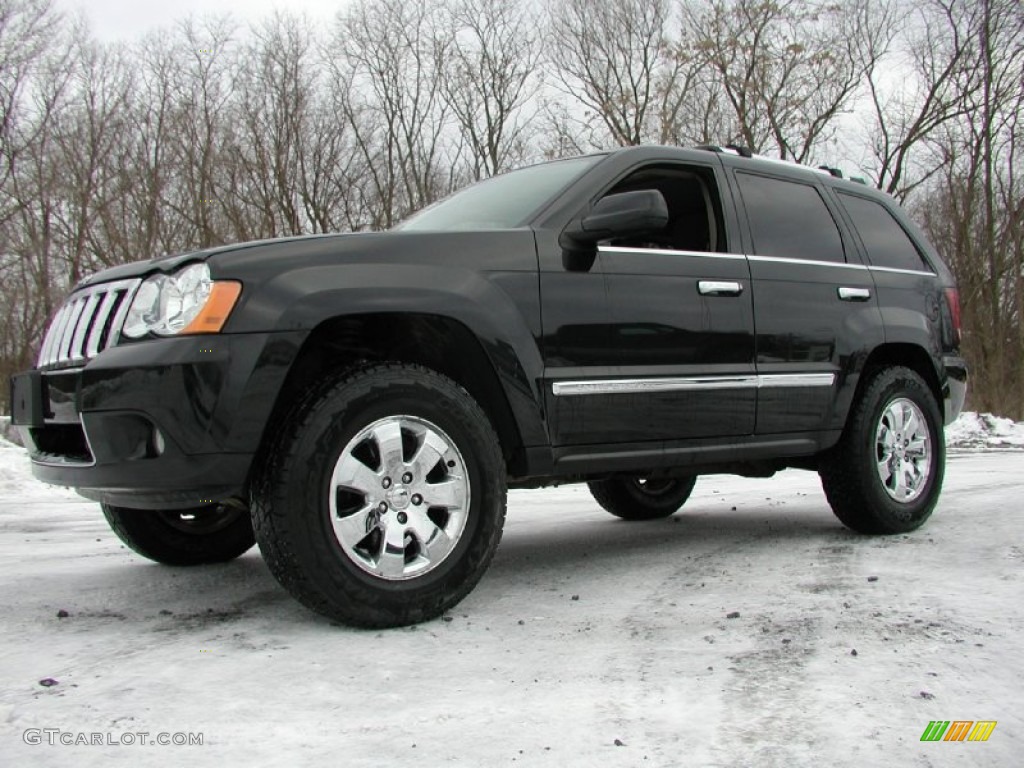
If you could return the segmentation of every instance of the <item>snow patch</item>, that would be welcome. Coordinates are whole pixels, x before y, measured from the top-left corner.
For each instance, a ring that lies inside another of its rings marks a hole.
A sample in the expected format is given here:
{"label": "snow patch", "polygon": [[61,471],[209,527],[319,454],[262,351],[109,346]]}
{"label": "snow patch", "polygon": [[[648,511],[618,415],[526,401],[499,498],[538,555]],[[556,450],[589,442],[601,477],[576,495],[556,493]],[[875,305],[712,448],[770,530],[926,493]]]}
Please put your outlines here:
{"label": "snow patch", "polygon": [[0,495],[4,498],[6,506],[0,509],[0,529],[9,515],[13,515],[10,504],[47,502],[55,500],[84,502],[84,500],[71,490],[50,486],[37,480],[33,477],[28,453],[22,447],[15,445],[0,437]]}
{"label": "snow patch", "polygon": [[969,452],[1008,450],[1024,450],[1024,422],[1015,422],[1009,419],[989,414],[981,414],[974,412],[964,412],[945,430],[947,446],[950,450]]}
{"label": "snow patch", "polygon": [[22,445],[20,435],[17,428],[11,425],[11,420],[9,416],[0,416],[0,437],[16,445]]}

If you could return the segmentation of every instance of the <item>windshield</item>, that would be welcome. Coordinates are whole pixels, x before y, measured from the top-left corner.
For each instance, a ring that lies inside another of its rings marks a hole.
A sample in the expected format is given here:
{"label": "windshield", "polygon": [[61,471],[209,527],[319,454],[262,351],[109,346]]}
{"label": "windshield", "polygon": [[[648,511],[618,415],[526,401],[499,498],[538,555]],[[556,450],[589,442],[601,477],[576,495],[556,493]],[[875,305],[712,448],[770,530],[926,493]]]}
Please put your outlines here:
{"label": "windshield", "polygon": [[602,158],[598,154],[537,165],[499,175],[460,190],[413,215],[395,228],[405,231],[457,231],[511,228],[521,226],[549,200]]}

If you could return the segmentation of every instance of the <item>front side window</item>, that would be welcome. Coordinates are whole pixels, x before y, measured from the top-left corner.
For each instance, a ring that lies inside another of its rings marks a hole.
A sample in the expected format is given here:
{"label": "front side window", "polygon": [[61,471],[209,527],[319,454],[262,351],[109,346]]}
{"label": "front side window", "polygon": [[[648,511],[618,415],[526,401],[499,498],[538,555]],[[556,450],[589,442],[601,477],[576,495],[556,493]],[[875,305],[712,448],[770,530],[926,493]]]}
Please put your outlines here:
{"label": "front side window", "polygon": [[865,247],[869,261],[875,266],[918,271],[929,270],[920,253],[905,231],[888,210],[878,202],[841,192],[839,197],[855,226]]}
{"label": "front side window", "polygon": [[514,228],[523,225],[550,200],[603,158],[600,154],[540,164],[496,176],[458,191],[403,221],[395,229],[406,231],[463,231]]}
{"label": "front side window", "polygon": [[669,214],[669,224],[661,231],[648,233],[641,238],[622,238],[612,241],[610,245],[624,247],[638,247],[695,252],[727,251],[720,200],[713,170],[704,167],[672,164],[646,167],[632,173],[608,191],[606,195],[643,190],[658,190],[665,199]]}
{"label": "front side window", "polygon": [[821,261],[845,262],[845,254],[839,230],[818,190],[813,185],[740,172],[736,176],[742,195],[753,240],[754,253],[758,255]]}

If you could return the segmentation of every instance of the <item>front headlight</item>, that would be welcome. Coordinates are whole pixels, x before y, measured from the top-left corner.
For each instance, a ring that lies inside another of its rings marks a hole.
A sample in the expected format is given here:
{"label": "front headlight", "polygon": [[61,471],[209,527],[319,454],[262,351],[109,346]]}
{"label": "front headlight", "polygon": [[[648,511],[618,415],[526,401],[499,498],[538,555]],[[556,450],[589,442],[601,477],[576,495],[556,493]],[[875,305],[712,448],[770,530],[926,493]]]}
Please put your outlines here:
{"label": "front headlight", "polygon": [[241,284],[231,281],[212,281],[208,266],[204,263],[190,265],[171,275],[157,274],[144,281],[136,293],[123,324],[122,333],[129,338],[137,339],[151,333],[163,336],[169,336],[187,333],[217,333],[224,324],[240,293]]}

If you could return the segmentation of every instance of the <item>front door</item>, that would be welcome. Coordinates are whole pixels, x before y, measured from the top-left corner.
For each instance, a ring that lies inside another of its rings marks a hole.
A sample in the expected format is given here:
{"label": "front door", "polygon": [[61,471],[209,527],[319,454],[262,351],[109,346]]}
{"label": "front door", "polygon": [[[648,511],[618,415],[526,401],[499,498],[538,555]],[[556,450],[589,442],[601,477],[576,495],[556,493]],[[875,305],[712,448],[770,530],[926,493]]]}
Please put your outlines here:
{"label": "front door", "polygon": [[550,304],[571,291],[574,276],[592,299],[589,306],[605,318],[561,329],[561,337],[580,336],[574,347],[591,349],[590,365],[548,368],[548,397],[555,445],[652,443],[693,438],[748,435],[754,431],[757,392],[752,295],[747,259],[729,248],[733,227],[718,196],[722,186],[719,165],[656,163],[633,170],[607,190],[607,194],[644,189],[659,189],[668,204],[670,220],[667,229],[638,240],[602,242],[592,271],[575,276],[570,273],[548,280],[549,290],[541,289],[545,320],[565,315],[565,310]]}

